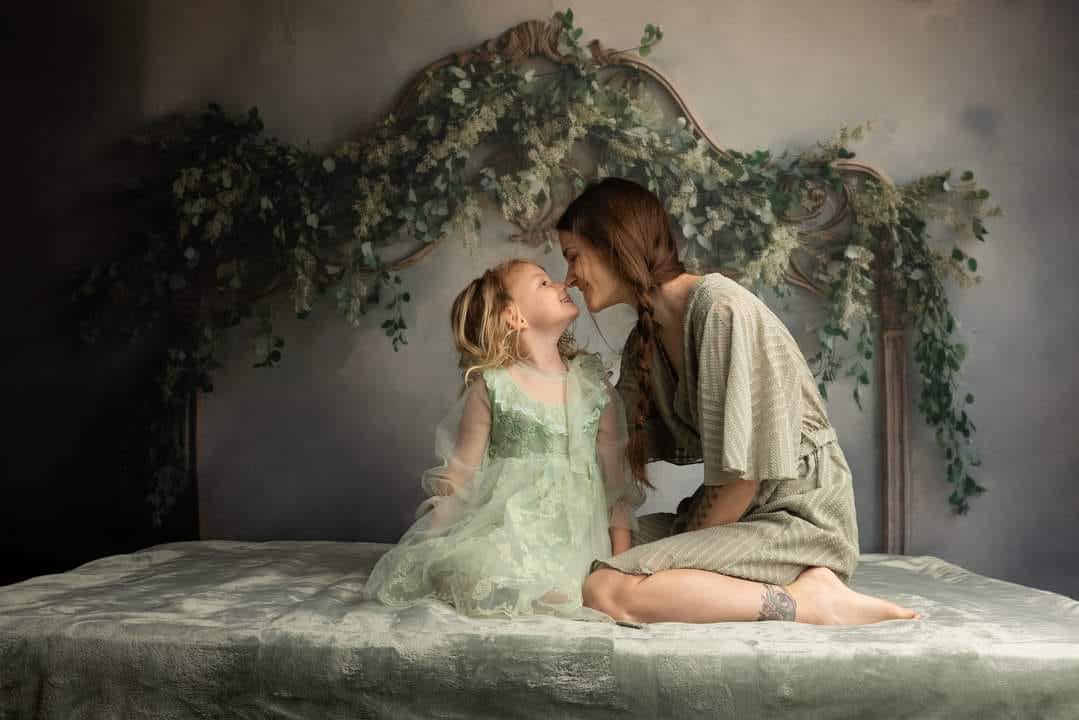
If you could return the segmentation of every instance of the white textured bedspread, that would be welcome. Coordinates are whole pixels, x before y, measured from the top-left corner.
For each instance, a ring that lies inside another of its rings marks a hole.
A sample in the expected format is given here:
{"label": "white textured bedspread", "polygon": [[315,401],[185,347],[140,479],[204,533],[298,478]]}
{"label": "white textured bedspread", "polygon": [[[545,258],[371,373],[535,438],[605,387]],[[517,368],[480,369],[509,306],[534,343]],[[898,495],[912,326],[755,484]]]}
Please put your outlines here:
{"label": "white textured bedspread", "polygon": [[980,576],[931,556],[864,555],[851,587],[921,610],[927,619],[853,627],[822,627],[783,622],[693,624],[663,623],[638,628],[544,617],[523,621],[469,619],[437,604],[393,610],[358,599],[367,572],[388,545],[367,543],[202,541],[161,545],[130,554],[99,559],[71,571],[0,588],[0,718],[142,718],[720,718],[1079,718],[1079,602],[1054,594]]}

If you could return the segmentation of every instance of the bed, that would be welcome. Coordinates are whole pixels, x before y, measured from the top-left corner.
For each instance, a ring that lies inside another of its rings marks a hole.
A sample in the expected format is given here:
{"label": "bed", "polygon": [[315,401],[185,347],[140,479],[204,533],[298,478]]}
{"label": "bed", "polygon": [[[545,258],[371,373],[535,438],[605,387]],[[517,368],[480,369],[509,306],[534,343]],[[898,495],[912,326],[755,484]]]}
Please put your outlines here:
{"label": "bed", "polygon": [[542,617],[521,622],[467,618],[438,603],[393,610],[357,599],[367,572],[389,545],[322,541],[199,541],[167,544],[93,561],[64,574],[41,576],[0,590],[0,718],[484,718],[888,717],[893,718],[1079,718],[1079,603],[1063,596],[977,575],[932,556],[864,555],[851,587],[917,608],[927,616],[920,622],[891,621],[868,626],[824,627],[787,622],[692,624],[663,623],[634,627]]}
{"label": "bed", "polygon": [[[1079,718],[1079,601],[976,574],[936,557],[906,555],[910,487],[904,325],[895,308],[882,293],[876,376],[880,394],[880,546],[885,552],[863,555],[851,587],[917,609],[926,617],[921,622],[893,621],[859,627],[819,627],[786,622],[693,624],[661,623],[637,627],[539,617],[521,621],[466,618],[437,603],[394,610],[360,600],[360,590],[373,564],[391,545],[364,542],[208,540],[163,544],[0,588],[0,720],[20,718],[534,718],[683,718],[700,717]],[[549,24],[524,23],[472,52],[502,54],[512,61],[553,52]],[[842,233],[843,198],[826,200],[803,220]],[[646,73],[670,92],[682,115],[697,123],[669,82],[634,55],[611,59]],[[198,396],[190,404],[187,446],[197,468]],[[843,160],[844,182],[881,174],[870,166]],[[812,293],[817,288],[794,263],[789,280]],[[433,242],[397,263],[405,267],[429,254]]]}

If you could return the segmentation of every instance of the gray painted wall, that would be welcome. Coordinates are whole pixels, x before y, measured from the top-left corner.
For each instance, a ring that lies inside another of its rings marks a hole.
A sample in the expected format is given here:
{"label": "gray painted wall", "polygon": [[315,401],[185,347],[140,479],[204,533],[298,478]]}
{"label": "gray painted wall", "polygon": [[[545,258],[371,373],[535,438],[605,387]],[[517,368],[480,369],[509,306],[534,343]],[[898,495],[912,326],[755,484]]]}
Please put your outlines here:
{"label": "gray painted wall", "polygon": [[[1079,597],[1079,533],[1074,522],[1079,503],[1077,282],[1079,207],[1074,201],[1079,154],[1073,133],[1079,108],[1075,9],[1067,3],[954,0],[895,2],[647,2],[578,2],[573,9],[586,34],[616,48],[634,47],[646,22],[662,23],[667,37],[652,60],[677,84],[719,144],[741,150],[803,148],[828,137],[838,125],[879,118],[880,128],[854,150],[900,182],[939,168],[972,169],[1005,210],[983,245],[970,241],[985,283],[951,293],[969,352],[964,386],[978,396],[972,414],[984,463],[978,478],[990,490],[965,518],[950,514],[941,454],[915,411],[912,417],[914,492],[911,553],[941,556],[974,571]],[[560,258],[505,243],[506,225],[489,213],[481,252],[475,258],[450,240],[404,278],[414,293],[407,315],[410,345],[395,354],[378,328],[379,316],[360,329],[349,328],[327,305],[302,322],[278,315],[288,344],[283,368],[250,370],[244,333],[231,336],[214,393],[204,398],[200,442],[204,534],[213,538],[324,538],[393,541],[408,524],[419,497],[418,474],[431,463],[432,427],[454,397],[456,378],[446,315],[454,294],[486,266],[512,253],[535,257],[557,276],[565,269]],[[326,149],[365,130],[425,63],[499,34],[519,21],[550,16],[556,6],[538,2],[476,2],[313,2],[153,3],[144,9],[140,92],[146,117],[215,100],[236,111],[257,103],[272,135]],[[842,383],[832,389],[829,411],[855,473],[863,551],[879,551],[877,406],[872,401],[861,414]],[[644,509],[667,509],[694,485],[698,468],[656,467],[663,490]],[[618,350],[633,317],[621,307],[596,318],[613,348]],[[805,328],[816,308],[801,300],[799,314],[784,318],[810,354]],[[579,338],[613,358],[585,315],[577,324]],[[912,358],[911,408],[916,407],[918,386]]]}

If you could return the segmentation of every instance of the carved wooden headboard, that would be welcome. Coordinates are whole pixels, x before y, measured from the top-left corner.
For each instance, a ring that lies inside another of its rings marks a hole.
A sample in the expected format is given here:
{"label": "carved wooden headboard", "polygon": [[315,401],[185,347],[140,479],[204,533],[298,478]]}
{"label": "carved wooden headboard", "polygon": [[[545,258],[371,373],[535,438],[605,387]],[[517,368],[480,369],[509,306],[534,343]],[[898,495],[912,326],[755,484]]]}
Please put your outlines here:
{"label": "carved wooden headboard", "polygon": [[[880,487],[882,514],[881,548],[887,553],[904,553],[907,547],[910,488],[907,408],[905,327],[897,305],[892,300],[884,271],[891,259],[884,253],[877,254],[875,277],[881,323],[876,355],[881,419]],[[528,21],[473,49],[452,54],[423,68],[395,103],[395,115],[402,116],[431,71],[447,65],[489,60],[496,56],[514,65],[538,59],[558,63],[564,60],[556,48],[560,26],[556,21]],[[800,231],[811,233],[815,243],[846,243],[851,218],[850,207],[851,191],[870,177],[882,183],[892,182],[878,169],[861,161],[839,160],[832,163],[843,179],[841,191],[825,187],[814,188],[810,194],[811,207],[803,207],[798,215],[787,214],[783,219],[796,224]],[[597,39],[588,46],[594,57],[601,58],[611,71],[605,82],[619,82],[620,72],[641,73],[661,91],[700,136],[722,155],[729,155],[708,134],[680,93],[663,74],[636,54],[605,49]],[[546,240],[561,209],[558,202],[549,198],[534,219],[512,238],[530,246]],[[819,297],[824,293],[794,255],[786,276],[787,282]],[[192,468],[198,468],[196,443],[199,397],[188,406],[187,443]],[[395,271],[420,263],[445,236],[423,245],[391,264]]]}

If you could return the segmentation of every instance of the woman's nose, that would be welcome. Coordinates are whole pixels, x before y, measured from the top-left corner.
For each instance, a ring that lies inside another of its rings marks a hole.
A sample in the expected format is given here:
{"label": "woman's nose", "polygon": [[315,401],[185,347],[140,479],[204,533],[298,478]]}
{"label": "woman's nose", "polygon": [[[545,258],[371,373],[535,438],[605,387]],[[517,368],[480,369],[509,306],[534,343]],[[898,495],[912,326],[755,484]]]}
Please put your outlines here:
{"label": "woman's nose", "polygon": [[566,288],[574,287],[576,282],[576,278],[571,270],[568,270],[564,282],[562,283]]}

